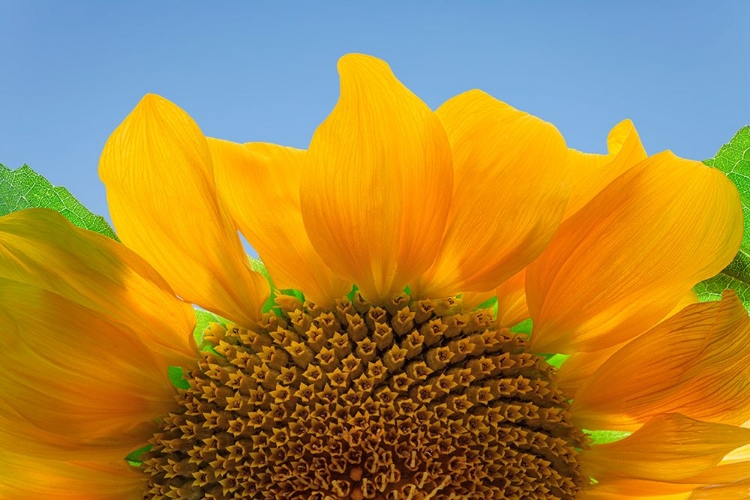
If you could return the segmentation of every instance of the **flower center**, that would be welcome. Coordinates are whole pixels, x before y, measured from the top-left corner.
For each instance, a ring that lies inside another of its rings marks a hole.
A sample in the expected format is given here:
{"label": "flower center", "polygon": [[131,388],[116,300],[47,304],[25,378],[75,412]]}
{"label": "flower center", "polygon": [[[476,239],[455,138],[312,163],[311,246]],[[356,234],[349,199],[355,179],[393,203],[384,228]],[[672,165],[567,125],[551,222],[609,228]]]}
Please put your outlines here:
{"label": "flower center", "polygon": [[527,353],[523,337],[495,329],[491,310],[462,311],[459,299],[413,301],[402,293],[383,307],[369,304],[357,293],[352,300],[340,299],[332,312],[285,295],[278,298],[279,313],[268,313],[258,327],[250,330],[213,324],[207,334],[217,353],[204,352],[198,368],[187,375],[190,387],[178,395],[180,409],[164,418],[141,467],[148,476],[148,488],[143,498],[333,500],[349,499],[426,500],[480,498],[575,499],[586,481],[578,464],[576,448],[585,446],[585,435],[569,422],[567,397],[554,385],[553,369],[543,358]]}

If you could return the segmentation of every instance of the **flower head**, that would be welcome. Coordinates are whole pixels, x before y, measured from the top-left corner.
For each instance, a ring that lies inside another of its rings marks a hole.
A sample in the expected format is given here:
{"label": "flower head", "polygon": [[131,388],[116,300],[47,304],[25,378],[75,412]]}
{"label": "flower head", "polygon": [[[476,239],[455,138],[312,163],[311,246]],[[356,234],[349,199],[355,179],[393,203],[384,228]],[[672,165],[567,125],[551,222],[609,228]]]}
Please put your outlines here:
{"label": "flower head", "polygon": [[[187,113],[159,96],[147,95],[108,139],[99,169],[122,244],[73,227],[52,211],[30,210],[0,218],[0,327],[4,341],[0,403],[0,497],[36,499],[432,499],[503,498],[514,499],[725,498],[748,490],[749,398],[750,319],[735,294],[727,292],[720,302],[697,303],[691,287],[726,267],[739,248],[743,216],[736,189],[720,172],[666,152],[647,157],[631,122],[623,121],[610,132],[607,155],[588,155],[568,148],[555,127],[476,90],[453,97],[434,112],[395,78],[384,61],[351,54],[340,61],[341,98],[316,131],[307,151],[262,143],[239,144],[205,137]],[[210,348],[200,350],[193,338],[193,303],[228,319],[208,326],[203,335]],[[238,237],[239,230],[264,260],[274,286],[252,269]],[[603,444],[592,440],[584,429],[618,431],[625,438]],[[177,391],[166,376],[168,366],[183,367],[187,386]],[[508,328],[529,317],[534,321],[530,338]],[[139,464],[130,465],[122,458],[149,442]],[[547,361],[555,352],[569,356],[559,370]]]}

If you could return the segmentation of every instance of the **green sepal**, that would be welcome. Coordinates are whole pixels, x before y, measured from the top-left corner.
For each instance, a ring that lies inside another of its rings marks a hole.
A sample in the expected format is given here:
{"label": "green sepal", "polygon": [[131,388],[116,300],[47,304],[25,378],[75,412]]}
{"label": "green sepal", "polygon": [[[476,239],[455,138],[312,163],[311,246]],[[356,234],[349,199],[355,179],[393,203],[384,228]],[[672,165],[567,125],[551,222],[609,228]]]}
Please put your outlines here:
{"label": "green sepal", "polygon": [[744,233],[740,248],[733,261],[717,275],[698,284],[694,289],[700,301],[715,300],[720,298],[723,291],[727,289],[734,289],[747,309],[750,309],[750,126],[745,126],[738,131],[732,139],[719,150],[715,157],[704,161],[706,165],[719,169],[734,183],[739,192],[744,218]]}
{"label": "green sepal", "polygon": [[555,368],[560,368],[563,363],[570,357],[570,355],[560,354],[554,354],[549,356],[546,360],[548,364],[557,367]]}
{"label": "green sepal", "polygon": [[133,451],[128,454],[125,458],[126,462],[127,460],[131,466],[138,467],[142,464],[143,460],[145,454],[153,448],[153,444],[148,444],[148,445]]}
{"label": "green sepal", "polygon": [[511,332],[520,334],[524,334],[531,335],[533,328],[533,322],[531,318],[529,318],[517,324],[510,328]]}
{"label": "green sepal", "polygon": [[194,309],[196,317],[196,324],[193,333],[197,344],[200,350],[208,350],[212,347],[211,344],[204,340],[204,332],[211,323],[217,323],[226,326],[227,320],[211,312],[200,309]]}
{"label": "green sepal", "polygon": [[189,382],[184,378],[184,372],[182,367],[176,366],[168,366],[168,375],[169,379],[174,386],[179,389],[188,389],[190,386]]}
{"label": "green sepal", "polygon": [[626,431],[601,430],[595,431],[591,431],[584,429],[584,432],[589,435],[592,440],[592,444],[605,444],[614,442],[625,438],[632,434],[632,432]]}
{"label": "green sepal", "polygon": [[0,163],[0,216],[30,208],[45,208],[54,210],[60,213],[73,224],[79,227],[102,234],[115,240],[119,241],[113,230],[103,217],[94,214],[85,207],[64,187],[55,187],[45,178],[26,165],[12,171]]}

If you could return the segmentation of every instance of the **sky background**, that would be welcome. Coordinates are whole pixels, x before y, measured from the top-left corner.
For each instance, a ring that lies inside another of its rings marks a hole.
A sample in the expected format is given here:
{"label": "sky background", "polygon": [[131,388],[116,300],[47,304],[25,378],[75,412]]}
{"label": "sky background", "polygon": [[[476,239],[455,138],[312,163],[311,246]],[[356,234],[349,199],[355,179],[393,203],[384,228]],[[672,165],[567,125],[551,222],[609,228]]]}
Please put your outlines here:
{"label": "sky background", "polygon": [[160,93],[190,113],[206,135],[237,141],[268,141],[305,149],[316,126],[328,115],[338,96],[337,59],[346,52],[364,52],[387,60],[400,79],[434,109],[451,96],[472,88],[480,88],[496,97],[557,125],[571,147],[591,152],[605,152],[608,129],[624,118],[633,119],[649,154],[669,148],[682,157],[708,159],[742,126],[750,123],[750,0],[710,2],[682,1],[581,2],[569,1],[278,2],[232,1],[0,1],[0,163],[14,169],[26,163],[57,185],[64,185],[93,212],[108,216],[105,191],[97,175],[98,158],[106,139],[146,92]]}

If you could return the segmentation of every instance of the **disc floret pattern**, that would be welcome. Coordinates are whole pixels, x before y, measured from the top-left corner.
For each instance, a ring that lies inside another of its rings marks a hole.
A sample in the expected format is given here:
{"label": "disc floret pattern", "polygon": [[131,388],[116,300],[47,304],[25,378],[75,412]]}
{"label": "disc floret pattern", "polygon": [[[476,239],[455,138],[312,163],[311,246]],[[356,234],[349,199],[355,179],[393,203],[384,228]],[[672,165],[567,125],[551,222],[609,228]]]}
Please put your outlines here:
{"label": "disc floret pattern", "polygon": [[522,336],[495,329],[491,310],[462,311],[460,299],[412,301],[407,294],[398,295],[382,307],[369,304],[356,292],[352,299],[340,299],[331,311],[286,295],[278,296],[276,313],[267,313],[257,327],[250,330],[213,323],[205,333],[216,352],[203,352],[199,366],[187,375],[190,387],[178,395],[180,410],[165,417],[142,466],[150,482],[144,499],[260,499],[319,500],[366,499],[406,500],[486,498],[575,499],[586,481],[577,462],[578,449],[586,445],[583,433],[569,422],[567,397],[555,386],[553,368],[540,357],[528,353]]}

